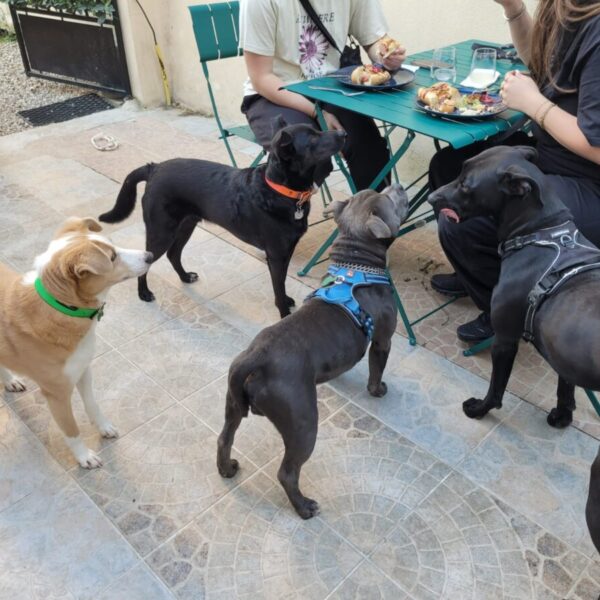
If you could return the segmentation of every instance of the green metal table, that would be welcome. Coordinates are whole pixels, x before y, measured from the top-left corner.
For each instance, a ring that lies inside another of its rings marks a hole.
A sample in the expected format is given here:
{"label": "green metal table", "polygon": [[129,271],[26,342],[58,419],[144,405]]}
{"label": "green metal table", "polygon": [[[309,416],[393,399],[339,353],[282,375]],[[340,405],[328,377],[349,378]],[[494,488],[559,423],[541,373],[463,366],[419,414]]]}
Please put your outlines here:
{"label": "green metal table", "polygon": [[[406,152],[417,134],[433,138],[437,149],[442,141],[456,148],[462,148],[504,132],[521,119],[522,113],[507,110],[496,117],[461,121],[448,118],[433,117],[417,106],[416,101],[418,87],[428,87],[434,83],[427,68],[421,68],[416,72],[414,82],[399,90],[370,91],[354,96],[346,96],[336,91],[318,90],[314,87],[325,87],[347,92],[354,91],[342,85],[335,77],[319,78],[289,85],[287,89],[315,101],[318,119],[323,129],[327,128],[322,113],[322,104],[331,104],[372,118],[384,123],[386,139],[396,129],[405,129],[405,137],[399,148],[392,153],[389,161],[369,186],[374,189],[390,172]],[[398,235],[402,236],[434,219],[433,213],[425,204],[429,191],[427,185],[423,185],[411,199],[408,217]],[[466,78],[470,70],[473,43],[486,44],[480,40],[468,40],[455,45],[457,52],[457,83]],[[449,304],[453,299],[411,322],[394,287],[397,305],[411,344],[416,345],[416,338],[412,326]],[[338,235],[336,229],[297,275],[304,276],[317,264]],[[514,65],[509,61],[498,61],[497,68],[501,75],[496,85],[499,85],[505,73],[516,68],[524,68],[522,64]],[[355,185],[341,157],[337,156],[336,161],[347,180],[352,191],[356,191]],[[432,59],[433,50],[408,56],[407,65],[418,59]],[[409,186],[414,186],[423,176]]]}

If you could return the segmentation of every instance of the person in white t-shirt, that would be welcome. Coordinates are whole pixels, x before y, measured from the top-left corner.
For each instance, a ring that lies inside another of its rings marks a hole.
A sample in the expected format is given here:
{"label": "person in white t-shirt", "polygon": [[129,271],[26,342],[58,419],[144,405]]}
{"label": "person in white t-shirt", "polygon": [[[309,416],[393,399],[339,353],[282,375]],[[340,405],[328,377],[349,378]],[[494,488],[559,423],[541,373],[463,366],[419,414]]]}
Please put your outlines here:
{"label": "person in white t-shirt", "polygon": [[[276,116],[281,115],[287,124],[311,123],[316,125],[314,103],[300,95],[280,89],[284,85],[303,80],[317,78],[339,69],[340,53],[331,44],[303,8],[299,0],[241,0],[240,23],[240,44],[243,49],[249,78],[245,83],[242,109],[259,143],[267,148],[275,132],[273,124]],[[309,0],[339,48],[345,47],[348,35],[354,36],[373,62],[382,64],[391,71],[399,69],[405,57],[405,48],[399,48],[385,59],[380,55],[379,41],[385,36],[388,29],[379,0]],[[345,129],[348,136],[343,152],[358,189],[366,189],[389,159],[387,145],[372,119],[326,104],[323,116],[330,129]]]}

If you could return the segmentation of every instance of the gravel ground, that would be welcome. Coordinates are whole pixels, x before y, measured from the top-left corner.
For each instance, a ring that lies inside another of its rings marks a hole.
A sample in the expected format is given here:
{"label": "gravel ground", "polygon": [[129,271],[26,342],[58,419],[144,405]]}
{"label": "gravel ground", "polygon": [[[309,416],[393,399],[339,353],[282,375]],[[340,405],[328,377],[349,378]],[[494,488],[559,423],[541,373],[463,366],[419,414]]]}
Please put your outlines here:
{"label": "gravel ground", "polygon": [[89,92],[83,88],[64,85],[25,75],[17,42],[0,40],[0,136],[24,130],[31,127],[25,119],[18,115],[17,111],[31,108],[35,108],[77,96]]}

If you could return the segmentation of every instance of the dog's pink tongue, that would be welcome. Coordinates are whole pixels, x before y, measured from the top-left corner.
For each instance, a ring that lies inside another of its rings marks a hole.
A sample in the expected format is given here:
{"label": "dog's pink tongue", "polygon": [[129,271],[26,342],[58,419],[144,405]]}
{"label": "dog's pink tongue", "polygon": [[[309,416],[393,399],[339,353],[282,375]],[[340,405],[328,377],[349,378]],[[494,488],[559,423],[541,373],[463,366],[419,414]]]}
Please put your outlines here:
{"label": "dog's pink tongue", "polygon": [[446,216],[448,218],[452,220],[456,223],[460,223],[460,219],[458,215],[453,209],[449,208],[442,208],[440,212]]}

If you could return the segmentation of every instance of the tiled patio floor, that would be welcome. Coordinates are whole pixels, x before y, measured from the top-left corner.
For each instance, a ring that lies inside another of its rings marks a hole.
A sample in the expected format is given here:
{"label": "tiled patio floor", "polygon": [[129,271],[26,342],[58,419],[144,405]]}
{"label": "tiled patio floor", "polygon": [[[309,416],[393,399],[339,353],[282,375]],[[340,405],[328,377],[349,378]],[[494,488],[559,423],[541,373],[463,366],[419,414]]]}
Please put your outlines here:
{"label": "tiled patio floor", "polygon": [[[597,599],[600,593],[600,561],[589,539],[584,519],[589,469],[600,440],[600,421],[581,397],[575,426],[559,432],[545,425],[546,411],[552,406],[554,377],[530,347],[522,347],[504,408],[478,422],[465,419],[460,406],[464,398],[485,393],[491,363],[487,353],[466,360],[454,335],[455,327],[477,313],[468,300],[461,300],[416,327],[420,346],[411,349],[400,324],[385,376],[390,391],[382,400],[366,394],[366,361],[319,390],[320,429],[315,452],[301,473],[304,492],[321,502],[321,515],[305,522],[294,514],[276,478],[283,442],[268,421],[254,416],[242,423],[233,450],[242,467],[234,480],[221,479],[215,465],[216,437],[222,425],[227,370],[231,360],[262,327],[277,320],[264,256],[217,227],[198,228],[184,254],[184,265],[200,274],[197,284],[182,285],[165,259],[154,265],[148,281],[158,300],[153,305],[139,302],[134,281],[115,287],[99,329],[93,381],[99,402],[121,432],[117,440],[103,440],[88,423],[78,396],[74,400],[76,416],[88,444],[102,454],[105,466],[90,473],[77,467],[35,386],[22,394],[0,393],[0,599],[53,599],[274,598],[437,599]],[[0,139],[0,260],[23,272],[46,246],[56,226],[68,215],[97,215],[111,207],[124,176],[140,164],[184,155],[228,162],[212,120],[170,111],[137,112],[127,107]],[[430,274],[448,268],[431,225],[394,243],[391,270],[411,316],[432,309],[441,299],[428,288]],[[332,230],[330,221],[312,227],[300,243],[289,273],[288,291],[299,301],[318,283],[324,264],[302,279],[294,274]],[[106,230],[122,246],[144,247],[139,207],[130,219]],[[121,145],[116,152],[98,153],[88,140],[99,131],[116,136]],[[235,141],[241,163],[249,163],[256,148]],[[335,194],[344,194],[343,183],[334,181]],[[313,220],[320,218],[319,205],[314,203]]]}

